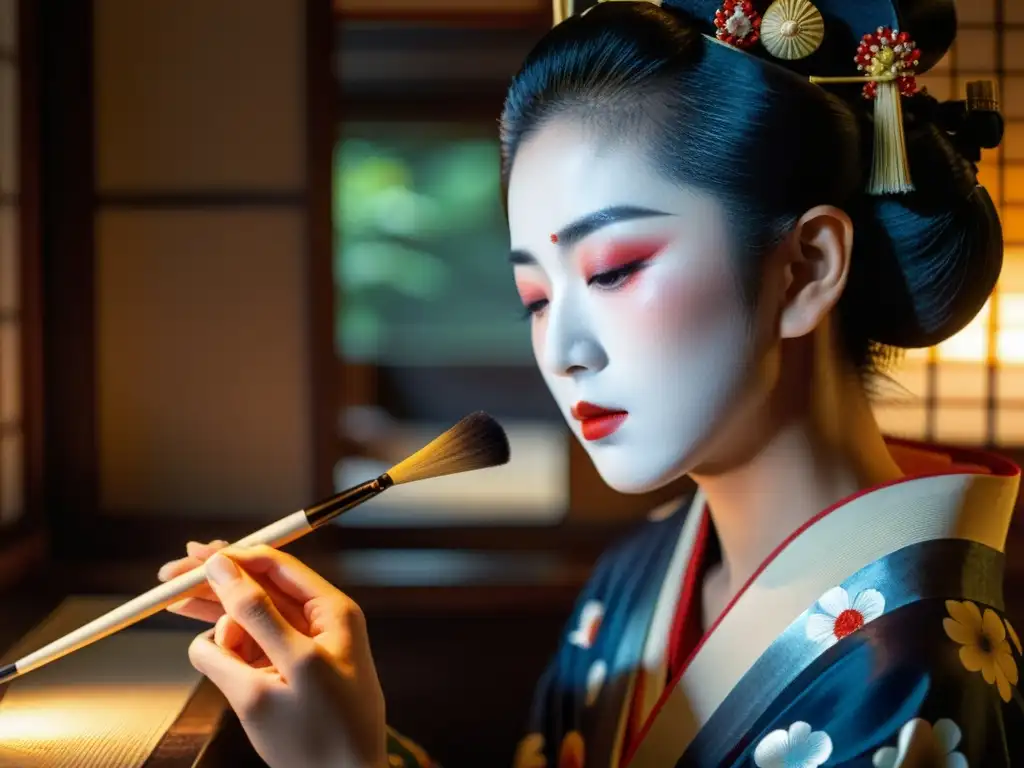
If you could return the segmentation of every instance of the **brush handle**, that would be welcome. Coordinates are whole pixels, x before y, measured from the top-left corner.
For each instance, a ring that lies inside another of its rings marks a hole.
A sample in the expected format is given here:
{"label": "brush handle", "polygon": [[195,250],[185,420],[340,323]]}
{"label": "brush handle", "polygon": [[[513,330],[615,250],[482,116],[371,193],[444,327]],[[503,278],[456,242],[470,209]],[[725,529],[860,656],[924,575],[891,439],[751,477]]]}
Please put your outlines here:
{"label": "brush handle", "polygon": [[[181,599],[184,594],[206,582],[205,570],[201,565],[142,594],[15,662],[16,672],[20,675],[42,666],[144,619],[162,610]],[[313,530],[303,509],[277,521],[247,536],[231,545],[235,548],[245,548],[262,544],[277,548],[297,539]]]}

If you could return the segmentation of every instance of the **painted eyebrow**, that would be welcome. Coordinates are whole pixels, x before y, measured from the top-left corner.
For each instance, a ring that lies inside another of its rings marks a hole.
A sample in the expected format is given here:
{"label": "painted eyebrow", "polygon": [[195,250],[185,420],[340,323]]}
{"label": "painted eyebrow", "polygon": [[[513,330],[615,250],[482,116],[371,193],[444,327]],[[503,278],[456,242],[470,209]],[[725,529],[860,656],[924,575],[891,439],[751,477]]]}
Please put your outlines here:
{"label": "painted eyebrow", "polygon": [[[632,220],[671,215],[666,212],[637,206],[612,206],[586,215],[556,233],[557,243],[563,251],[570,248],[588,236],[601,229],[614,224]],[[513,265],[533,264],[537,261],[532,254],[523,250],[512,250],[508,258]]]}

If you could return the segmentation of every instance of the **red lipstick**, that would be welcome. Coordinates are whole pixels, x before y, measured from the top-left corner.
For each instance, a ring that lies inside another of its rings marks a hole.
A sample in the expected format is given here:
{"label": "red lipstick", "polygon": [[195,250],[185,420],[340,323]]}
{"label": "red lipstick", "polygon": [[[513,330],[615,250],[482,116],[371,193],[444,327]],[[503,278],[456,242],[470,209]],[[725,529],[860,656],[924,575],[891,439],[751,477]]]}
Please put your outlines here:
{"label": "red lipstick", "polygon": [[573,417],[581,422],[581,429],[583,438],[589,441],[600,440],[612,434],[618,429],[628,416],[628,411],[609,409],[583,401],[579,401],[572,407],[571,412]]}

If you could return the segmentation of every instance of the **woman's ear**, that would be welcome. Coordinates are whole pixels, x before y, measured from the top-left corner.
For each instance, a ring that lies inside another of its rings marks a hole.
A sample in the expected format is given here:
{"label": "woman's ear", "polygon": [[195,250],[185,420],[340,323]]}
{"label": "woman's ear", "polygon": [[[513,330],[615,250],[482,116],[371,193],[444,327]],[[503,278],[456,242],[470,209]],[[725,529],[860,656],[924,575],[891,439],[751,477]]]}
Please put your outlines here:
{"label": "woman's ear", "polygon": [[837,304],[848,278],[853,239],[853,227],[851,219],[844,211],[832,206],[818,206],[807,211],[798,221],[784,251],[785,295],[781,310],[779,331],[782,338],[796,338],[812,333]]}

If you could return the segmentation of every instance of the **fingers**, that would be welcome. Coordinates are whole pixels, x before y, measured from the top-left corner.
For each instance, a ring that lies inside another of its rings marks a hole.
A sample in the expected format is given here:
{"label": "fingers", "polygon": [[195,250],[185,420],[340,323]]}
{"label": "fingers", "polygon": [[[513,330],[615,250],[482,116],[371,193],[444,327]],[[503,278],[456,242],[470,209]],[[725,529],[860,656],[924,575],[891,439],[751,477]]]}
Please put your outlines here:
{"label": "fingers", "polygon": [[[167,608],[169,612],[205,622],[213,623],[224,614],[224,610],[208,585],[204,584],[192,592],[192,596],[174,603]],[[178,559],[165,564],[158,572],[158,580],[167,581],[198,567],[215,552],[229,544],[223,540],[215,540],[207,544],[191,541],[186,544],[187,557]]]}
{"label": "fingers", "polygon": [[216,644],[238,656],[249,665],[258,668],[266,668],[271,666],[269,660],[258,645],[246,631],[235,621],[225,613],[217,622],[214,629],[213,639]]}
{"label": "fingers", "polygon": [[228,541],[218,539],[205,544],[199,542],[191,541],[186,543],[186,551],[189,556],[198,560],[204,561],[218,551],[228,546]]}
{"label": "fingers", "polygon": [[[224,608],[206,581],[201,586],[192,591],[189,596],[167,607],[167,611],[200,621],[214,623],[224,614]],[[162,581],[170,579],[199,566],[213,554],[227,546],[225,541],[215,541],[207,545],[189,541],[187,546],[190,556],[167,564],[161,569],[158,575]],[[309,633],[309,621],[305,614],[303,604],[277,587],[264,576],[256,576],[258,582],[259,580],[284,617],[295,627],[304,633]]]}
{"label": "fingers", "polygon": [[234,653],[218,645],[214,640],[215,630],[211,629],[195,638],[189,648],[189,658],[194,667],[212,681],[224,695],[231,706],[243,721],[252,721],[259,717],[262,708],[276,688],[280,685],[280,681],[260,670],[252,668]]}
{"label": "fingers", "polygon": [[250,575],[233,560],[234,552],[230,558],[218,552],[205,563],[206,573],[214,592],[223,606],[226,613],[257,643],[277,669],[286,673],[307,657],[312,649],[312,640],[300,632],[283,616],[266,590]]}
{"label": "fingers", "polygon": [[186,547],[187,557],[171,561],[162,566],[158,573],[158,580],[167,581],[199,566],[215,552],[227,546],[228,542],[221,540],[216,540],[206,544],[195,542],[187,542]]}
{"label": "fingers", "polygon": [[[224,609],[218,600],[193,597],[181,600],[168,606],[167,610],[172,613],[204,622],[214,623],[224,615]],[[212,591],[206,586],[205,591],[212,595]]]}
{"label": "fingers", "polygon": [[317,598],[343,596],[341,592],[329,582],[295,557],[265,545],[258,545],[253,547],[229,551],[231,558],[237,562],[250,574],[267,579],[285,594],[302,603]]}
{"label": "fingers", "polygon": [[306,630],[310,636],[317,637],[323,647],[335,658],[345,655],[353,646],[369,648],[364,615],[357,604],[316,572],[293,556],[264,545],[259,545],[238,551],[228,550],[229,554],[247,571],[266,584],[271,584],[303,606]]}

